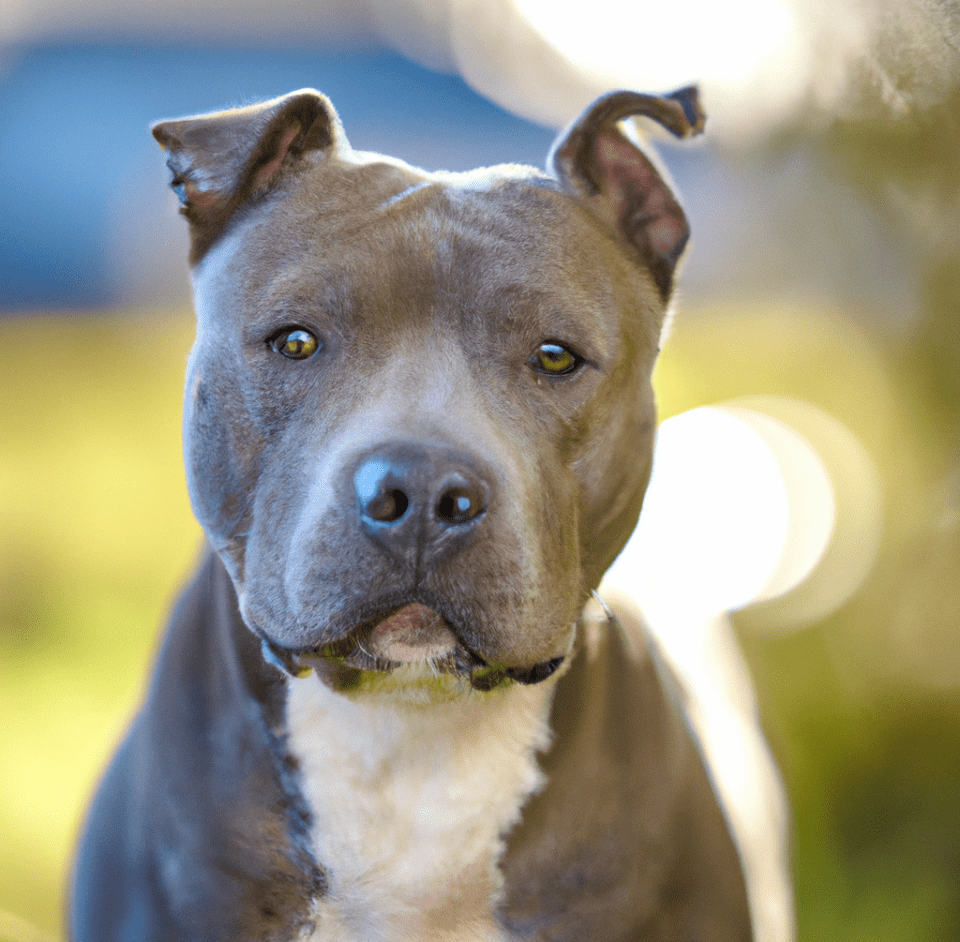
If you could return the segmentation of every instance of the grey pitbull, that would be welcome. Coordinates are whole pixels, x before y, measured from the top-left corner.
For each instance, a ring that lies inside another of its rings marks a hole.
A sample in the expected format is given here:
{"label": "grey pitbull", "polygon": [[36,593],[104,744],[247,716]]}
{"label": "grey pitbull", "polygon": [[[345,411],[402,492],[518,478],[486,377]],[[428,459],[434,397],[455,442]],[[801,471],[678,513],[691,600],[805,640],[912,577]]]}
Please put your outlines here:
{"label": "grey pitbull", "polygon": [[308,89],[257,106],[156,124],[190,228],[198,332],[187,370],[184,440],[190,499],[212,547],[172,614],[146,701],[99,787],[81,842],[72,893],[71,928],[74,942],[260,940],[312,942],[507,942],[511,940],[731,942],[752,937],[742,868],[700,756],[654,651],[629,615],[590,618],[584,606],[636,524],[650,470],[655,424],[651,375],[678,260],[689,235],[683,211],[649,158],[622,130],[622,119],[645,114],[682,138],[703,126],[694,89],[661,98],[622,91],[599,100],[557,140],[545,173],[515,165],[464,173],[425,173],[394,159],[351,150],[331,103]]}

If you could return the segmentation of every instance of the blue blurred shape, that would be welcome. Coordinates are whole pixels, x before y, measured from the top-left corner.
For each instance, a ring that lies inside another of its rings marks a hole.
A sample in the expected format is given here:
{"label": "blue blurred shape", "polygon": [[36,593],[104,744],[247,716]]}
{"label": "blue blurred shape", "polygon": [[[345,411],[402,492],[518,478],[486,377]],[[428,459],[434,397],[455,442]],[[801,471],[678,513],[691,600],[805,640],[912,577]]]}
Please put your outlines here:
{"label": "blue blurred shape", "polygon": [[350,140],[357,148],[383,151],[429,169],[461,169],[507,161],[542,164],[554,132],[513,117],[473,92],[460,78],[431,72],[392,52],[347,52],[114,45],[59,45],[21,50],[9,70],[0,74],[0,270],[0,311],[91,307],[117,302],[110,267],[110,226],[127,195],[118,190],[136,177],[131,170],[155,158],[157,188],[166,184],[162,158],[147,129],[152,120],[244,104],[310,85],[330,95],[343,120]]}

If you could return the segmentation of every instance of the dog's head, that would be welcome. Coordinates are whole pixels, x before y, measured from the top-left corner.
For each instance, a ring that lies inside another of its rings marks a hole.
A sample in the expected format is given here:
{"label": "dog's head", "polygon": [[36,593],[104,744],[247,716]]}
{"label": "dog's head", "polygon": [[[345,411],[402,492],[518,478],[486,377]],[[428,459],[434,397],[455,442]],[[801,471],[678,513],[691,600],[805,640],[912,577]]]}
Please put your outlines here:
{"label": "dog's head", "polygon": [[514,165],[459,174],[426,173],[389,158],[351,150],[330,102],[314,91],[301,91],[259,106],[156,124],[190,228],[198,334],[188,365],[184,447],[193,509],[233,578],[246,624],[264,640],[267,656],[293,669],[312,658],[338,663],[338,684],[415,659],[469,678],[479,688],[509,679],[532,683],[550,675],[570,651],[581,607],[635,527],[650,469],[656,415],[650,379],[677,262],[689,234],[684,214],[652,162],[621,130],[621,119],[642,113],[684,137],[703,126],[695,92],[689,89],[664,98],[621,92],[597,101],[560,137],[549,159],[550,175]]}

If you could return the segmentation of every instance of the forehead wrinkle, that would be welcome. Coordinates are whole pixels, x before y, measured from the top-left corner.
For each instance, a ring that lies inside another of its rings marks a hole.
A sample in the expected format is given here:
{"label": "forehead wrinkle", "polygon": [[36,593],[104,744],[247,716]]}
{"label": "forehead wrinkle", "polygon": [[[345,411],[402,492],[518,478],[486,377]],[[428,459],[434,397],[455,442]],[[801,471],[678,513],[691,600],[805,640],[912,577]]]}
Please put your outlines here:
{"label": "forehead wrinkle", "polygon": [[285,265],[272,275],[264,291],[264,305],[274,311],[295,313],[299,310],[313,311],[318,307],[334,313],[348,305],[351,293],[351,272],[341,267],[329,264],[324,260],[307,267],[300,261],[293,261]]}
{"label": "forehead wrinkle", "polygon": [[393,208],[403,201],[409,201],[413,197],[419,194],[425,189],[432,187],[437,185],[432,181],[428,179],[422,180],[391,196],[379,205],[379,210],[384,212]]}
{"label": "forehead wrinkle", "polygon": [[[438,312],[446,311],[470,322],[480,318],[488,327],[497,325],[534,333],[539,330],[568,335],[570,339],[592,337],[591,347],[607,349],[614,340],[610,333],[619,321],[615,287],[603,279],[590,280],[565,257],[557,257],[549,244],[540,248],[532,264],[530,255],[504,249],[504,245],[495,232],[479,231],[461,224],[449,227],[448,237],[436,243],[435,264]],[[595,355],[601,355],[602,350],[595,349]]]}
{"label": "forehead wrinkle", "polygon": [[415,219],[391,219],[376,228],[365,226],[335,233],[315,247],[301,247],[294,257],[287,258],[271,272],[259,293],[264,307],[278,312],[304,310],[336,315],[352,312],[362,318],[365,313],[380,314],[385,312],[395,320],[399,308],[421,307],[427,302],[433,278],[430,269],[433,247],[432,239],[422,232],[422,221]]}

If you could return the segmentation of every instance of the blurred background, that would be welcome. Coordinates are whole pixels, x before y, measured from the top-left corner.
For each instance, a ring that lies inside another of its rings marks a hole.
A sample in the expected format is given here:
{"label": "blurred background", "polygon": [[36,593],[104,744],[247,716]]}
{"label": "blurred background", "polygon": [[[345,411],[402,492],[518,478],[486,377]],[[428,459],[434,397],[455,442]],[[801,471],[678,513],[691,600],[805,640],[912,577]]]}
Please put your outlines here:
{"label": "blurred background", "polygon": [[761,716],[791,797],[799,937],[810,942],[955,942],[960,936],[960,15],[953,0],[673,0],[665,10],[645,0],[276,0],[267,9],[248,0],[155,0],[149,7],[108,0],[6,0],[0,10],[0,738],[0,941],[62,939],[63,889],[79,820],[98,775],[139,701],[160,624],[196,554],[201,534],[190,513],[180,464],[180,389],[191,333],[185,232],[149,122],[234,105],[313,85],[332,97],[354,146],[391,153],[429,169],[459,169],[511,160],[542,165],[554,134],[600,92],[621,86],[656,92],[698,80],[710,119],[702,141],[658,147],[687,207],[694,235],[681,277],[676,322],[655,376],[663,418],[715,403],[748,403],[796,430],[818,455],[833,487],[818,505],[827,538],[804,585],[741,598],[732,622],[755,681]]}

